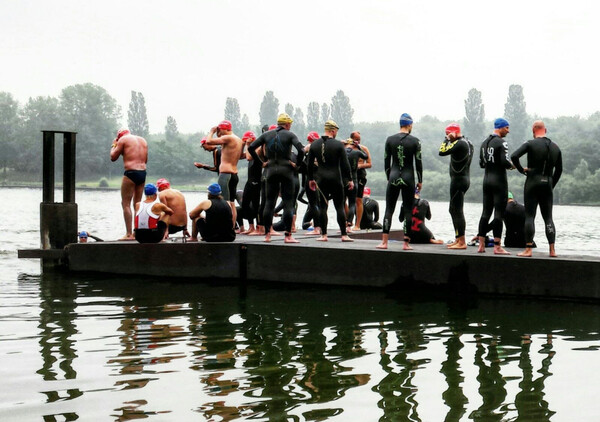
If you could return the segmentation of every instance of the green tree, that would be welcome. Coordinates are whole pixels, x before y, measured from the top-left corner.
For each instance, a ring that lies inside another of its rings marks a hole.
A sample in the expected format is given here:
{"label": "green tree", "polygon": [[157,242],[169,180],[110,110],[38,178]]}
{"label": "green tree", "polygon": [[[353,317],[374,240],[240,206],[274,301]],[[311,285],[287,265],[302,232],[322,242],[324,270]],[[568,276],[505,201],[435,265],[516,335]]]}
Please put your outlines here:
{"label": "green tree", "polygon": [[26,172],[37,176],[41,175],[42,139],[40,131],[45,130],[59,130],[63,129],[62,117],[59,110],[59,100],[54,97],[44,97],[40,96],[35,98],[30,98],[26,104],[20,111],[20,117],[22,124],[22,132],[19,137],[20,139],[20,147],[16,159],[17,169],[22,172]]}
{"label": "green tree", "polygon": [[227,97],[224,113],[225,120],[229,120],[232,124],[233,130],[238,131],[240,130],[242,125],[241,118],[241,114],[239,104],[236,98]]}
{"label": "green tree", "polygon": [[292,104],[288,103],[287,102],[284,108],[284,112],[288,114],[291,117],[293,117],[294,113],[294,107]]}
{"label": "green tree", "polygon": [[349,96],[348,98],[342,90],[338,90],[332,98],[331,109],[331,117],[338,125],[343,133],[349,135],[352,131],[354,126],[353,123],[353,117],[354,111],[350,104]]}
{"label": "green tree", "polygon": [[319,126],[321,131],[322,130],[323,130],[324,123],[331,118],[329,105],[325,103],[323,103],[321,107],[321,120]]}
{"label": "green tree", "polygon": [[277,119],[279,107],[279,101],[274,95],[273,91],[267,91],[264,96],[261,104],[260,109],[259,116],[261,125],[270,125],[275,124]]}
{"label": "green tree", "polygon": [[0,166],[2,167],[4,176],[4,181],[6,181],[7,171],[8,167],[12,164],[12,157],[16,156],[17,149],[16,147],[17,141],[16,137],[19,124],[18,111],[19,113],[19,103],[14,99],[10,93],[6,92],[0,92],[0,151],[3,151],[0,155]]}
{"label": "green tree", "polygon": [[585,159],[582,158],[577,166],[573,171],[573,175],[575,179],[582,182],[588,178],[591,174],[588,163]]}
{"label": "green tree", "polygon": [[180,138],[176,120],[172,116],[168,116],[167,118],[167,122],[165,126],[165,137],[168,142],[173,141]]}
{"label": "green tree", "polygon": [[306,131],[306,125],[304,121],[304,115],[301,108],[297,107],[293,112],[292,116],[294,121],[292,131],[297,135],[301,142],[305,139]]}
{"label": "green tree", "polygon": [[522,86],[512,84],[509,88],[509,92],[505,106],[505,117],[508,121],[510,125],[510,133],[507,139],[512,140],[513,145],[517,144],[520,145],[528,137],[528,124],[529,118],[526,111],[526,104],[524,98],[523,90]]}
{"label": "green tree", "polygon": [[318,131],[322,129],[320,122],[320,108],[318,102],[309,102],[307,109],[307,131]]}
{"label": "green tree", "polygon": [[240,133],[244,133],[251,130],[251,127],[249,119],[247,114],[243,114],[243,116],[241,122],[241,129]]}
{"label": "green tree", "polygon": [[464,130],[464,135],[473,141],[478,142],[484,139],[486,134],[485,121],[485,108],[482,102],[482,97],[481,92],[474,88],[472,88],[468,93],[468,98],[464,101],[465,107]]}
{"label": "green tree", "polygon": [[64,119],[65,129],[78,132],[77,139],[77,171],[79,175],[106,175],[110,176],[111,171],[116,167],[111,166],[109,150],[112,141],[118,128],[118,122],[121,116],[120,109],[116,101],[104,88],[90,83],[69,86],[63,89],[59,97],[60,101],[60,111]]}
{"label": "green tree", "polygon": [[129,104],[128,117],[128,129],[134,134],[146,138],[149,134],[149,121],[148,123],[147,113],[144,96],[141,92],[131,91],[131,99]]}

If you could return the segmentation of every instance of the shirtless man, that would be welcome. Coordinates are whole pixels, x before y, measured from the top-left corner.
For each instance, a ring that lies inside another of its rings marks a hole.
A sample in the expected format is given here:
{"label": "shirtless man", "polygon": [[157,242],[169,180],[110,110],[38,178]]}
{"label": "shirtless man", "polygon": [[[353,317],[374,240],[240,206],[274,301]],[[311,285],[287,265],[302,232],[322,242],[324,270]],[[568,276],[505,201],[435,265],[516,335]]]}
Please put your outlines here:
{"label": "shirtless man", "polygon": [[[219,166],[219,175],[218,182],[221,187],[224,199],[227,200],[232,209],[233,219],[232,224],[235,228],[237,213],[235,203],[235,198],[239,179],[238,176],[237,164],[242,155],[244,142],[232,132],[232,126],[230,121],[224,120],[218,126],[211,128],[206,141],[206,145],[222,145],[221,158],[221,162]],[[217,138],[213,138],[216,133]]]}
{"label": "shirtless man", "polygon": [[363,210],[363,199],[364,191],[367,181],[367,173],[366,169],[372,168],[372,160],[370,152],[368,148],[361,144],[361,136],[359,131],[355,131],[351,133],[350,137],[356,144],[361,146],[361,149],[368,155],[367,159],[360,159],[358,164],[357,179],[358,182],[356,190],[356,220],[355,225],[352,230],[360,230],[360,224],[362,220]]}
{"label": "shirtless man", "polygon": [[173,213],[170,217],[167,236],[170,234],[174,234],[180,231],[183,231],[184,237],[190,237],[189,233],[187,229],[187,212],[185,199],[182,193],[179,191],[170,187],[170,183],[165,177],[157,180],[157,186],[159,194],[159,200],[173,210]]}
{"label": "shirtless man", "polygon": [[213,172],[219,173],[219,168],[221,161],[221,148],[214,145],[206,145],[207,138],[205,136],[200,142],[201,147],[206,151],[212,153],[213,159],[213,166],[208,165],[198,162],[194,162],[195,167]]}
{"label": "shirtless man", "polygon": [[133,135],[127,129],[123,129],[118,132],[116,139],[113,141],[110,153],[111,161],[116,161],[121,155],[123,158],[123,163],[125,171],[121,187],[121,193],[123,214],[126,228],[126,234],[119,240],[135,240],[132,229],[133,216],[132,211],[132,205],[136,204],[141,201],[146,177],[146,165],[148,157],[148,146],[146,140],[141,137]]}

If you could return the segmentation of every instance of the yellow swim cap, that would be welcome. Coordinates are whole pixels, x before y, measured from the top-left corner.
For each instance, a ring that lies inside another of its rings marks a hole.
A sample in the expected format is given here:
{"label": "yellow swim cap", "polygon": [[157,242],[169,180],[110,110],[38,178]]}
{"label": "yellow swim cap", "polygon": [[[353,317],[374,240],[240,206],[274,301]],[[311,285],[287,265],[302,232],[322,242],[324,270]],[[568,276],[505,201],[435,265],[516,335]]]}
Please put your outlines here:
{"label": "yellow swim cap", "polygon": [[332,120],[329,120],[325,122],[324,128],[328,130],[335,129],[339,129],[339,127],[336,122]]}
{"label": "yellow swim cap", "polygon": [[286,113],[283,113],[278,116],[277,121],[278,124],[282,124],[293,123],[293,119]]}

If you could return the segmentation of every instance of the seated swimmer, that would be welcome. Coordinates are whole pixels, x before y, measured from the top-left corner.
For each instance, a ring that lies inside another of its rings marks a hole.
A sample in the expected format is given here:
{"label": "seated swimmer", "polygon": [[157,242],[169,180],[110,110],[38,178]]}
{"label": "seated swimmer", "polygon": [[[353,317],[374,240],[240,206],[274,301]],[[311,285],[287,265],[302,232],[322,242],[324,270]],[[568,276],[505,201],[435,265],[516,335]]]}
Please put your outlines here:
{"label": "seated swimmer", "polygon": [[191,241],[197,240],[198,232],[203,240],[209,242],[231,242],[235,240],[236,234],[231,223],[233,217],[231,208],[229,204],[223,197],[221,188],[218,183],[214,183],[208,186],[208,199],[203,201],[189,213],[189,217],[194,221]]}
{"label": "seated swimmer", "polygon": [[[504,217],[504,222],[506,229],[504,242],[504,246],[509,247],[513,247],[524,248],[526,245],[524,229],[526,216],[525,211],[525,206],[517,202],[512,193],[513,192],[508,192],[508,199]],[[536,247],[535,242],[534,242],[532,247]]]}
{"label": "seated swimmer", "polygon": [[379,216],[379,206],[378,202],[370,197],[371,191],[370,187],[364,187],[363,192],[363,196],[362,200],[363,206],[363,212],[362,217],[360,223],[360,229],[382,229],[382,225],[378,222]]}
{"label": "seated swimmer", "polygon": [[187,228],[187,219],[188,217],[185,198],[182,193],[178,190],[171,188],[170,182],[165,177],[157,180],[157,186],[159,194],[159,200],[173,210],[173,215],[170,217],[168,229],[168,234],[174,234],[180,231],[183,231],[184,237],[190,237]]}
{"label": "seated swimmer", "polygon": [[135,225],[135,239],[140,243],[158,243],[163,240],[166,233],[169,222],[169,217],[173,214],[173,210],[158,200],[157,189],[156,185],[150,183],[145,185],[144,190],[146,198],[145,200],[136,204],[135,207],[136,212],[134,221]]}
{"label": "seated swimmer", "polygon": [[[414,196],[415,200],[412,213],[411,238],[411,243],[424,244],[429,243],[436,244],[440,244],[444,241],[436,239],[430,230],[425,226],[425,219],[431,219],[431,213],[428,201],[421,199],[419,190],[417,189]],[[400,212],[400,222],[402,222],[404,218],[404,214]]]}

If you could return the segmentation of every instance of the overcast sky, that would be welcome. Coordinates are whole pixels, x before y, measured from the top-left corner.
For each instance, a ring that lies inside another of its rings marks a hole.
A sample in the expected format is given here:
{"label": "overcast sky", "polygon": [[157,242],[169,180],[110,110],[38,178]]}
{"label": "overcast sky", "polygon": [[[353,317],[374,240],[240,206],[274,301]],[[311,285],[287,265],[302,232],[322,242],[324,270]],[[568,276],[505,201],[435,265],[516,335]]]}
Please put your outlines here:
{"label": "overcast sky", "polygon": [[259,106],[266,90],[273,90],[282,107],[289,102],[305,111],[309,101],[328,102],[338,89],[345,91],[355,111],[354,121],[396,121],[402,112],[410,112],[416,120],[429,113],[445,120],[464,117],[464,101],[470,88],[481,90],[488,120],[503,115],[509,84],[522,84],[529,113],[541,116],[588,115],[600,109],[600,72],[597,43],[600,39],[599,8],[595,1],[534,1],[526,0],[484,1],[326,0],[280,1],[264,0],[128,1],[0,0],[0,55],[0,91],[8,91],[23,104],[32,96],[56,96],[68,85],[90,82],[103,87],[120,103],[125,124],[131,89],[144,93],[152,132],[163,131],[168,114],[175,118],[181,132],[205,131],[222,118],[226,97],[235,97],[252,123],[258,123]]}

